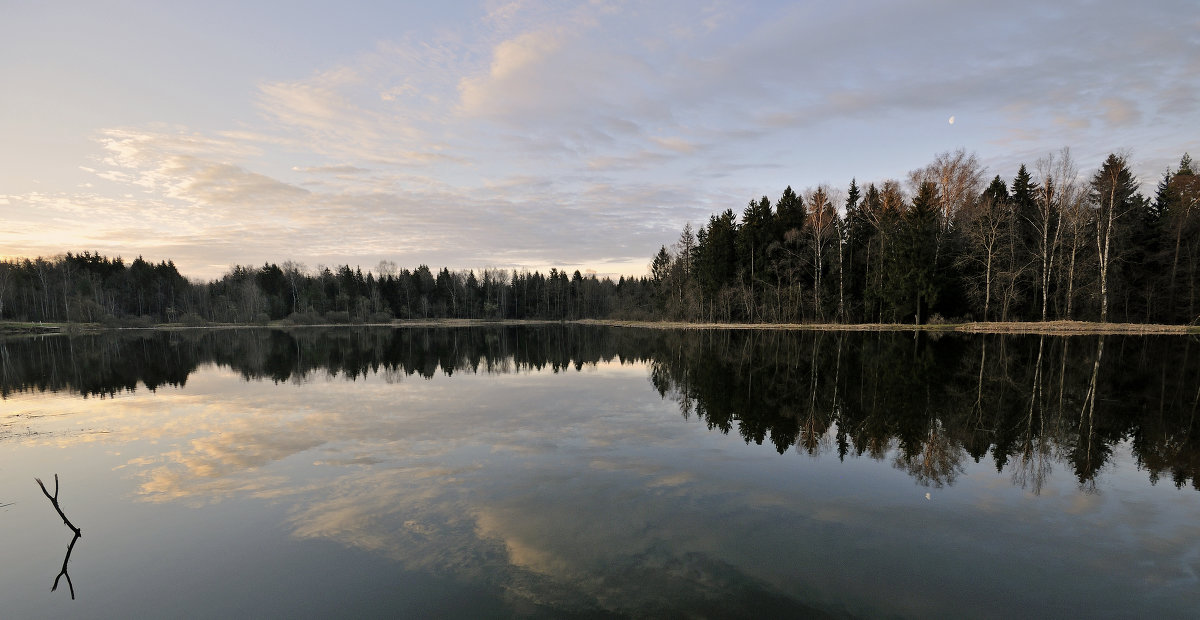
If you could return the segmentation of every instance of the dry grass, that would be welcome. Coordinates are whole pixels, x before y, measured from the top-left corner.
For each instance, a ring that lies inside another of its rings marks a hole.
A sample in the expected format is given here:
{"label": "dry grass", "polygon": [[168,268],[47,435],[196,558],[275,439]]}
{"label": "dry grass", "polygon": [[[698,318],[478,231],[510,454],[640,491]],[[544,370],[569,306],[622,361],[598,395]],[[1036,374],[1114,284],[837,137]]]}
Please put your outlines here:
{"label": "dry grass", "polygon": [[[504,319],[464,319],[443,318],[439,319],[396,319],[388,323],[377,324],[382,326],[403,327],[463,327],[509,325],[537,325],[560,324],[564,321],[548,320]],[[565,321],[570,324],[577,321]]]}
{"label": "dry grass", "polygon": [[1045,334],[1122,334],[1134,335],[1177,334],[1200,333],[1195,327],[1186,325],[1143,324],[1129,323],[1102,323],[1078,321],[1050,321],[1029,323],[1015,322],[964,323],[956,326],[956,331],[975,333],[1022,333]]}
{"label": "dry grass", "polygon": [[[572,321],[532,320],[450,319],[434,319],[395,320],[385,323],[285,326],[290,329],[310,327],[400,327],[417,328],[571,324],[640,328],[689,330],[708,329],[811,331],[912,331],[999,334],[1093,335],[1099,334],[1162,335],[1200,334],[1200,326],[1122,323],[1102,323],[1079,321],[942,323],[921,325],[904,324],[776,323],[719,323],[664,321],[640,321],[585,319]],[[89,324],[41,324],[0,321],[0,335],[17,335],[60,333],[87,333],[104,330],[100,326]],[[147,329],[219,329],[254,326],[237,324],[212,324],[201,327],[192,327],[177,325],[159,325]]]}
{"label": "dry grass", "polygon": [[42,323],[11,321],[0,322],[0,334],[9,335],[44,334],[60,333],[63,329],[63,324],[53,323]]}
{"label": "dry grass", "polygon": [[1126,323],[1102,323],[1079,321],[1019,322],[982,322],[915,325],[911,324],[845,324],[789,323],[783,324],[707,323],[594,320],[575,321],[584,324],[665,329],[749,329],[772,330],[847,331],[912,331],[1011,334],[1091,335],[1100,334],[1154,335],[1162,334],[1175,335],[1200,332],[1197,328],[1185,325],[1138,324]]}

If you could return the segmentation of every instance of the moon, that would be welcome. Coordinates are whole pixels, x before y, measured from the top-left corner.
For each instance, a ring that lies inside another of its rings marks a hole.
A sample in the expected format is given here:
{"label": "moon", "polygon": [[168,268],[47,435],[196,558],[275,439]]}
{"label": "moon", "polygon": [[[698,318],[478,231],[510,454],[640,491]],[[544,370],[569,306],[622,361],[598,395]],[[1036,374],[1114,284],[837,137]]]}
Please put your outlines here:
{"label": "moon", "polygon": [[955,115],[954,117],[953,115],[949,117],[948,122],[951,126],[952,125],[955,123]]}

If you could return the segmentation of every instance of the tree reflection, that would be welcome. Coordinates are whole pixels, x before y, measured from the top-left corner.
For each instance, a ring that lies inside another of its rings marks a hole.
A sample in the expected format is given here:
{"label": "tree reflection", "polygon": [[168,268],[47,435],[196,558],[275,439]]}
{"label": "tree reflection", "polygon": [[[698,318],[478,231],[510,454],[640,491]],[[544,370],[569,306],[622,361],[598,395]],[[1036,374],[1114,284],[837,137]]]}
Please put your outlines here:
{"label": "tree reflection", "polygon": [[[1193,351],[1194,338],[1163,337],[943,336],[939,339],[883,333],[848,334],[834,346],[824,347],[828,334],[761,332],[755,335],[728,332],[717,335],[665,334],[664,339],[679,339],[687,353],[658,360],[650,379],[662,395],[697,403],[695,410],[713,428],[729,433],[735,429],[749,442],[770,436],[781,453],[790,447],[811,454],[831,452],[888,460],[924,486],[953,485],[968,457],[978,462],[990,455],[998,471],[1008,471],[1014,484],[1040,495],[1057,459],[1069,465],[1084,490],[1091,489],[1117,444],[1128,439],[1139,463],[1155,482],[1166,471],[1177,486],[1196,485],[1200,455],[1195,424],[1200,395],[1196,388],[1200,367]],[[751,393],[740,386],[748,360],[753,360],[757,385]],[[671,378],[689,376],[687,386]]]}
{"label": "tree reflection", "polygon": [[1038,351],[1034,364],[1033,379],[1028,398],[1028,410],[1017,446],[1017,461],[1014,465],[1012,475],[1013,483],[1021,487],[1029,489],[1036,495],[1040,495],[1044,484],[1051,470],[1051,446],[1045,426],[1046,408],[1044,385],[1043,362],[1045,347],[1045,336],[1039,336]]}
{"label": "tree reflection", "polygon": [[1039,495],[1056,461],[1069,468],[1083,488],[1091,488],[1118,444],[1127,440],[1137,461],[1154,482],[1168,476],[1176,486],[1200,487],[1200,427],[1200,363],[1195,337],[938,335],[879,332],[847,333],[738,330],[652,330],[546,324],[531,326],[399,329],[339,328],[207,330],[24,338],[0,341],[0,397],[24,391],[71,391],[87,397],[184,384],[197,367],[212,364],[233,370],[249,381],[300,382],[331,376],[351,381],[373,376],[390,383],[457,373],[566,372],[605,362],[647,364],[650,382],[661,397],[675,402],[684,419],[698,418],[710,429],[777,450],[889,460],[924,486],[953,485],[967,461],[989,459],[1018,486]]}
{"label": "tree reflection", "polygon": [[963,472],[962,459],[963,449],[948,436],[938,419],[931,417],[929,421],[928,433],[925,441],[920,445],[918,454],[899,452],[895,457],[894,466],[907,472],[922,486],[931,486],[937,488],[953,485],[958,475]]}

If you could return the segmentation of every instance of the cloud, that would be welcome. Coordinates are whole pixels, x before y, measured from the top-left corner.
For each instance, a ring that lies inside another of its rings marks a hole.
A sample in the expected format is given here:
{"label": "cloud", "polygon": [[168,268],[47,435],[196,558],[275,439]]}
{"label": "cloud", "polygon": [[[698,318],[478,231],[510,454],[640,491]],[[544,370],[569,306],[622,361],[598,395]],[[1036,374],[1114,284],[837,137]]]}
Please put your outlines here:
{"label": "cloud", "polygon": [[1108,124],[1113,127],[1120,127],[1129,125],[1138,122],[1141,118],[1141,114],[1135,103],[1125,98],[1117,97],[1109,97],[1099,101],[1101,108],[1103,117]]}
{"label": "cloud", "polygon": [[[216,276],[206,253],[231,254],[250,264],[293,257],[298,248],[307,264],[350,262],[371,265],[386,257],[409,266],[421,263],[473,266],[594,268],[609,273],[636,273],[644,269],[644,251],[633,244],[653,244],[655,224],[669,230],[675,223],[644,211],[621,208],[622,203],[654,204],[686,198],[690,190],[674,187],[664,192],[662,186],[593,184],[576,191],[547,176],[530,174],[478,179],[479,186],[453,186],[436,176],[420,176],[371,156],[372,168],[348,163],[287,167],[288,180],[252,171],[261,166],[264,140],[250,135],[239,141],[226,134],[211,136],[166,128],[160,131],[113,129],[101,134],[105,154],[95,175],[120,186],[140,188],[138,200],[104,200],[94,195],[63,196],[53,202],[41,197],[38,202],[61,212],[107,213],[110,225],[83,231],[74,242],[93,249],[119,248],[121,254],[141,253],[155,247],[179,253],[173,257],[186,274]],[[596,236],[596,231],[622,231],[628,243],[615,245]],[[154,242],[130,247],[126,238],[153,237]],[[355,254],[348,251],[347,239],[352,240]],[[238,247],[255,247],[251,254]]]}
{"label": "cloud", "polygon": [[501,42],[493,51],[493,58],[488,75],[462,78],[459,86],[461,94],[460,104],[464,113],[468,115],[504,115],[523,111],[536,112],[550,111],[553,106],[554,90],[563,86],[559,81],[550,82],[542,72],[562,45],[560,33],[550,31],[526,32],[510,40]]}
{"label": "cloud", "polygon": [[688,140],[676,137],[662,137],[654,136],[650,138],[653,143],[664,149],[678,153],[687,154],[693,153],[699,148],[697,144]]}
{"label": "cloud", "polygon": [[371,172],[369,169],[359,167],[351,165],[329,165],[327,166],[309,166],[307,167],[293,166],[293,171],[311,174],[359,174]]}
{"label": "cloud", "polygon": [[1076,129],[1076,130],[1089,128],[1091,124],[1089,118],[1077,117],[1070,117],[1059,115],[1054,116],[1054,123],[1069,129]]}
{"label": "cloud", "polygon": [[198,202],[213,205],[227,205],[243,208],[251,205],[274,204],[286,204],[301,200],[309,195],[308,191],[278,181],[267,176],[246,171],[240,167],[227,164],[217,164],[192,160],[176,160],[172,173],[189,179],[186,186],[180,188],[174,197],[182,197]]}
{"label": "cloud", "polygon": [[1175,116],[1192,114],[1196,110],[1198,101],[1200,101],[1196,88],[1190,84],[1180,83],[1163,91],[1158,110],[1160,114]]}
{"label": "cloud", "polygon": [[[457,268],[491,265],[544,268],[559,260],[609,273],[617,265],[640,275],[656,247],[675,238],[681,225],[781,188],[887,177],[922,164],[931,154],[964,145],[993,167],[1007,166],[1018,154],[989,149],[1046,152],[1067,144],[1084,156],[1130,145],[1153,130],[1155,145],[1138,176],[1148,179],[1179,158],[1197,97],[1191,84],[1200,79],[1200,52],[1169,2],[1155,7],[1116,6],[1100,12],[1082,6],[1032,3],[947,12],[942,4],[870,2],[847,9],[818,11],[806,6],[664,3],[651,5],[488,3],[476,21],[447,30],[409,31],[390,41],[363,41],[360,51],[330,60],[298,79],[265,78],[246,95],[261,118],[213,130],[153,124],[99,130],[101,155],[81,168],[96,186],[83,192],[8,197],[10,204],[51,204],[44,247],[22,232],[21,247],[62,251],[64,243],[92,241],[128,254],[159,245],[193,257],[180,265],[194,275],[215,276],[210,264],[295,259],[311,264],[345,261],[370,265],[384,259],[438,263]],[[53,219],[88,210],[119,215],[130,224],[123,244],[113,231],[73,231]],[[951,113],[973,121],[952,135],[939,132]],[[1117,31],[1129,45],[1112,47],[1094,33]]]}
{"label": "cloud", "polygon": [[410,148],[415,144],[423,142],[421,129],[399,117],[368,106],[367,99],[360,102],[353,96],[364,79],[351,68],[342,67],[337,69],[320,73],[306,80],[293,82],[269,82],[260,86],[259,106],[271,121],[299,134],[310,150],[323,155],[387,163],[418,163],[437,159],[440,155],[433,151]]}

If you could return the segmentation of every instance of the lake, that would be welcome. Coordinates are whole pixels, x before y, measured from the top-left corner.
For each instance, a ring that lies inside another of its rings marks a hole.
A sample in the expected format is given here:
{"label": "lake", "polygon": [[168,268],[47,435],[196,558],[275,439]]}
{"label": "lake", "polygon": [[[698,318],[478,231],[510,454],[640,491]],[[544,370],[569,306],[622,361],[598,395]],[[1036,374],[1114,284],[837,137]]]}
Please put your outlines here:
{"label": "lake", "polygon": [[[5,552],[0,568],[0,616],[7,618],[246,617],[1081,617],[1196,617],[1200,610],[1200,340],[1190,336],[981,336],[898,333],[669,330],[548,325],[426,329],[339,328],[148,331],[0,339],[0,516]],[[83,535],[76,540],[34,478],[53,495],[57,473],[59,507]]]}

